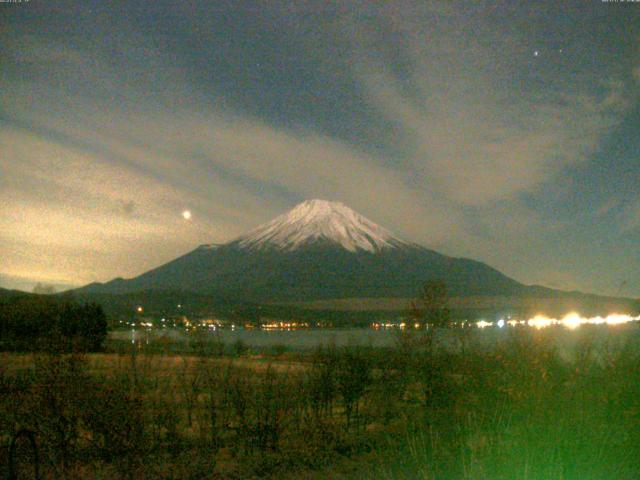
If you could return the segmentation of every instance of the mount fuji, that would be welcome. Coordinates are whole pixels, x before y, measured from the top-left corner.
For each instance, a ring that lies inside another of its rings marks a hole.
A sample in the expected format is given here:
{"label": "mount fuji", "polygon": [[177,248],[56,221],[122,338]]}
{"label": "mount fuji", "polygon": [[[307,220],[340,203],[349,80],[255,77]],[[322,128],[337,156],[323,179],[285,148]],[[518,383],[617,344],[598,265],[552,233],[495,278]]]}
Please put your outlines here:
{"label": "mount fuji", "polygon": [[444,280],[453,296],[481,296],[525,294],[533,289],[546,290],[541,287],[528,287],[508,277],[486,264],[469,259],[446,256],[400,238],[341,203],[319,200],[309,200],[298,205],[288,212],[227,243],[203,245],[181,257],[132,279],[116,279],[103,284],[95,283],[79,289],[80,293],[100,293],[117,294],[147,291],[179,291],[250,302],[295,301],[359,298],[410,298],[416,295],[426,280],[433,279]]}
{"label": "mount fuji", "polygon": [[285,251],[293,251],[320,242],[332,243],[351,252],[360,250],[373,253],[390,248],[399,248],[410,245],[394,236],[389,231],[367,219],[343,204],[316,199],[303,202],[288,212],[242,236],[237,241],[239,247],[253,249],[274,248]]}

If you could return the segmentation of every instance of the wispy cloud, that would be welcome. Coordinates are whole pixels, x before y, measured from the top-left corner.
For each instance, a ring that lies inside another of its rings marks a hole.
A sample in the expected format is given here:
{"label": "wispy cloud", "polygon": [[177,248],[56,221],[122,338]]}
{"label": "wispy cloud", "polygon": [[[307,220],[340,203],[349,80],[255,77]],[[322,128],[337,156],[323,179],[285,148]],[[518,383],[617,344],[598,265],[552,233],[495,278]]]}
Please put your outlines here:
{"label": "wispy cloud", "polygon": [[[501,11],[470,3],[410,2],[358,5],[346,2],[334,7],[341,15],[329,15],[303,5],[266,8],[262,22],[269,28],[249,40],[230,26],[220,26],[206,4],[175,7],[175,31],[152,8],[128,19],[86,14],[77,27],[62,19],[62,35],[42,35],[38,29],[3,27],[5,68],[0,70],[0,203],[0,254],[4,259],[0,272],[55,283],[80,283],[138,274],[203,243],[226,241],[304,199],[318,196],[342,201],[403,236],[448,253],[483,259],[525,281],[539,262],[535,252],[541,231],[547,236],[564,228],[563,218],[547,215],[529,200],[546,188],[557,207],[575,186],[562,173],[587,162],[638,101],[631,71],[605,70],[596,77],[591,70],[568,71],[567,60],[555,45],[545,44],[537,57],[532,32],[498,19],[515,14],[516,6],[500,3]],[[331,112],[347,84],[353,111],[341,110],[331,119],[349,134],[316,125],[314,111]],[[288,86],[282,98],[304,92],[297,117],[269,95],[278,81]],[[303,39],[294,51],[257,44],[285,36],[289,28]],[[272,60],[265,77],[253,79],[252,67],[261,72],[263,55]],[[209,36],[224,27],[230,36],[223,46]],[[321,88],[311,81],[318,72],[330,81]],[[630,208],[624,228],[634,228],[634,210]],[[270,104],[270,113],[250,107],[252,103]],[[188,207],[194,219],[187,223],[179,214]]]}
{"label": "wispy cloud", "polygon": [[[473,18],[465,8],[424,8],[404,5],[381,20],[403,39],[396,54],[406,61],[401,71],[385,61],[384,52],[372,57],[376,49],[375,37],[362,36],[362,54],[358,56],[358,72],[372,103],[378,107],[379,112],[400,128],[402,146],[413,168],[426,185],[452,201],[463,205],[486,206],[501,200],[516,201],[518,194],[534,191],[569,165],[588,159],[604,137],[620,122],[625,112],[633,103],[622,81],[614,79],[587,82],[577,76],[572,83],[561,83],[556,66],[549,72],[553,62],[562,65],[562,54],[555,50],[538,54],[523,35],[490,27],[483,16]],[[364,24],[365,32],[373,29],[371,25]]]}
{"label": "wispy cloud", "polygon": [[[108,59],[96,51],[34,43],[19,56],[19,67],[26,72],[42,67],[41,60],[46,57],[49,78],[67,78],[84,86],[99,78],[97,95],[85,88],[70,88],[58,99],[36,79],[22,82],[17,88],[19,94],[3,98],[4,126],[0,135],[5,148],[0,160],[5,175],[0,197],[7,212],[0,221],[0,237],[12,252],[12,261],[2,266],[9,273],[40,275],[53,267],[60,272],[65,281],[79,283],[121,275],[132,276],[202,242],[226,241],[291,206],[292,202],[313,196],[341,200],[412,237],[420,227],[429,226],[433,242],[443,241],[458,227],[453,215],[436,202],[426,202],[420,191],[397,172],[351,146],[312,131],[275,128],[258,119],[215,108],[203,109],[198,97],[175,101],[173,110],[160,110],[143,95],[134,108],[123,109],[123,102],[110,107],[110,93],[130,98],[139,90],[139,85],[129,85],[108,67]],[[54,267],[35,250],[46,247],[49,258],[65,259]],[[185,223],[178,214],[184,207],[194,211],[194,221]],[[188,86],[168,83],[163,86],[174,95],[184,91]],[[71,75],[66,70],[85,72],[90,58],[90,80]],[[14,255],[27,244],[32,246],[30,254]],[[158,247],[139,252],[144,244]],[[412,211],[399,215],[410,204]],[[113,261],[130,255],[129,261]],[[31,102],[23,102],[28,93]]]}
{"label": "wispy cloud", "polygon": [[624,209],[622,213],[622,231],[625,233],[631,233],[629,232],[640,230],[640,198],[636,198],[628,203]]}

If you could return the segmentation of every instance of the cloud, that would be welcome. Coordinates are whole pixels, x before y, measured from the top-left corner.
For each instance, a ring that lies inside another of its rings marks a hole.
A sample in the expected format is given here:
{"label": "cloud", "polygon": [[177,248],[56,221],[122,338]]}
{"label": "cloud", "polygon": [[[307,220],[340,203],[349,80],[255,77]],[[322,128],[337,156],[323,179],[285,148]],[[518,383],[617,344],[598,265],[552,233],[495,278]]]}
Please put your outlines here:
{"label": "cloud", "polygon": [[50,276],[47,278],[35,278],[31,276],[24,277],[12,275],[7,275],[0,273],[0,288],[11,289],[15,289],[25,291],[33,291],[34,287],[40,283],[48,286],[52,286],[58,292],[70,289],[77,286],[64,283],[60,283],[54,278]]}
{"label": "cloud", "polygon": [[621,231],[624,233],[629,233],[640,230],[640,198],[637,198],[632,201],[628,202],[623,210],[622,215],[622,220]]}
{"label": "cloud", "polygon": [[121,207],[119,210],[124,214],[128,216],[131,216],[135,214],[137,207],[136,203],[135,202],[128,200],[130,201],[123,200],[121,203]]}
{"label": "cloud", "polygon": [[594,218],[601,219],[609,215],[611,211],[617,208],[621,203],[620,199],[612,197],[607,200],[603,203],[600,206],[594,213]]}
{"label": "cloud", "polygon": [[[402,147],[414,173],[439,194],[460,205],[487,206],[502,200],[516,201],[520,194],[534,192],[569,166],[588,159],[608,133],[621,121],[625,112],[632,104],[622,81],[615,79],[594,84],[576,78],[573,83],[563,84],[555,67],[552,75],[545,60],[537,61],[526,49],[526,39],[512,32],[491,31],[482,16],[468,18],[466,9],[446,9],[433,16],[431,10],[408,6],[388,14],[385,22],[404,39],[395,55],[405,58],[405,66],[401,69],[386,60],[376,41],[363,33],[361,52],[356,56],[357,74],[371,103],[400,130]],[[366,23],[362,28],[365,32],[374,29]]]}
{"label": "cloud", "polygon": [[[31,39],[16,56],[18,64],[13,67],[27,79],[16,85],[13,95],[2,98],[0,142],[7,147],[0,156],[3,173],[0,200],[8,213],[0,218],[0,238],[7,261],[2,268],[4,273],[44,279],[48,271],[56,270],[57,282],[77,283],[136,275],[202,243],[227,241],[306,198],[319,197],[340,200],[410,238],[428,238],[433,244],[442,243],[459,227],[455,216],[440,201],[423,197],[410,178],[349,145],[311,130],[278,128],[249,115],[240,115],[223,108],[203,108],[204,100],[198,96],[172,101],[175,108],[165,109],[149,99],[150,93],[138,95],[140,86],[127,84],[113,71],[103,52],[53,43],[43,45]],[[60,95],[53,95],[31,68],[41,69],[43,57],[49,59],[46,68],[49,79],[66,79],[69,87]],[[185,225],[179,214],[185,207],[193,211],[197,220]],[[178,97],[188,86],[167,82],[165,88]]]}
{"label": "cloud", "polygon": [[[52,283],[80,283],[138,274],[204,243],[227,241],[309,197],[339,200],[407,238],[449,254],[475,257],[523,278],[537,267],[538,234],[560,230],[564,219],[548,216],[530,199],[543,189],[556,206],[576,187],[562,176],[568,167],[583,164],[627,113],[633,99],[617,72],[569,71],[546,50],[539,60],[531,55],[532,30],[496,21],[483,5],[406,2],[382,5],[341,3],[339,16],[317,15],[303,6],[263,12],[267,35],[235,30],[236,16],[221,26],[203,3],[194,10],[176,6],[175,36],[154,8],[145,6],[144,21],[154,21],[154,29],[104,14],[84,17],[75,34],[66,17],[60,35],[30,35],[28,27],[9,30],[5,65],[0,70],[0,144],[0,200],[4,209],[0,221],[0,272]],[[186,223],[179,214],[186,208],[194,213],[194,220]],[[322,111],[333,125],[329,129],[315,115]],[[269,63],[267,70],[253,69],[252,61]],[[294,49],[281,37],[295,36]],[[276,83],[285,84],[286,92],[277,92]],[[502,6],[505,14],[512,15],[514,7]],[[317,78],[328,80],[318,87]]]}

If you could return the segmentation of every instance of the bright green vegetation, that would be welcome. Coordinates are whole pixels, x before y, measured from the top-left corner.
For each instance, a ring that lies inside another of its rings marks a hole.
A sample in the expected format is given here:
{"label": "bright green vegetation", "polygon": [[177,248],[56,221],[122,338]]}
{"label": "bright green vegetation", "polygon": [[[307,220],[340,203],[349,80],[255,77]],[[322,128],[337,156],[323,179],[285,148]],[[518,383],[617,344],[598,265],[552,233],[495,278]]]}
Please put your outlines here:
{"label": "bright green vegetation", "polygon": [[[396,347],[387,349],[325,347],[306,354],[277,353],[250,358],[243,349],[225,357],[218,349],[187,356],[141,354],[136,350],[118,354],[4,354],[0,366],[0,478],[7,474],[9,440],[23,427],[36,433],[42,478],[160,478],[173,479],[238,478],[541,479],[636,479],[640,473],[640,350],[634,325],[622,330],[586,326],[574,333],[581,337],[572,355],[554,350],[552,339],[556,329],[537,331],[515,328],[509,340],[483,348],[461,329],[456,349],[442,350],[425,331],[399,336]],[[31,468],[27,444],[18,444],[16,458],[23,471]]]}

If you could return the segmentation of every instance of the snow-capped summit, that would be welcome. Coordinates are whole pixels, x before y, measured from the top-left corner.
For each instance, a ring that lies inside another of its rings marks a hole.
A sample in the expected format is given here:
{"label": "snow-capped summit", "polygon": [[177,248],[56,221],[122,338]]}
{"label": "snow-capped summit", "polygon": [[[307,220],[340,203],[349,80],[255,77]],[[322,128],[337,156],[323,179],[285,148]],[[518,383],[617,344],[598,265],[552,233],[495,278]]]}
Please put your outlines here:
{"label": "snow-capped summit", "polygon": [[374,252],[388,248],[394,248],[409,244],[395,236],[390,232],[359,214],[342,203],[323,200],[313,199],[299,204],[288,212],[238,238],[235,242],[242,248],[256,249],[273,248],[289,251],[295,250],[304,245],[324,241],[335,243],[352,252],[359,250]]}
{"label": "snow-capped summit", "polygon": [[441,279],[451,287],[450,294],[458,296],[534,295],[538,297],[546,295],[545,291],[525,286],[482,263],[467,259],[449,257],[415,244],[404,241],[340,203],[318,200],[311,200],[302,203],[283,215],[228,243],[203,245],[180,257],[131,279],[89,285],[78,292],[119,294],[139,292],[174,292],[176,303],[190,293],[195,294],[194,301],[204,308],[210,308],[216,302],[227,303],[294,302],[333,299],[368,298],[413,298],[427,280]]}

